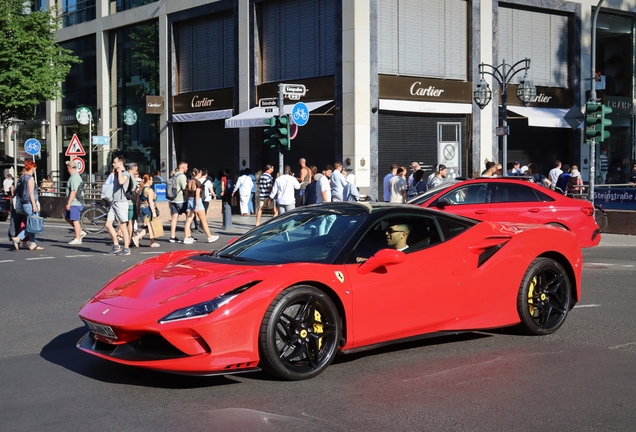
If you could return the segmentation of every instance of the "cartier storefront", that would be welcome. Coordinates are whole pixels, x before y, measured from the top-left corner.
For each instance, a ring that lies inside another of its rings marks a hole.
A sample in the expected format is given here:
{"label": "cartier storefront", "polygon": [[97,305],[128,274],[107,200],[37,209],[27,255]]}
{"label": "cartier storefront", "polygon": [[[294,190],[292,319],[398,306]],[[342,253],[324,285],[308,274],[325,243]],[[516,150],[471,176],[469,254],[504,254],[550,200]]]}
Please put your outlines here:
{"label": "cartier storefront", "polygon": [[[391,164],[410,167],[411,162],[418,161],[427,174],[433,172],[435,166],[442,163],[449,167],[449,177],[472,175],[472,161],[469,136],[472,107],[472,85],[468,82],[397,76],[379,75],[378,80],[379,111],[378,124],[378,179],[383,178],[389,171]],[[378,196],[382,197],[382,184],[380,180]]]}

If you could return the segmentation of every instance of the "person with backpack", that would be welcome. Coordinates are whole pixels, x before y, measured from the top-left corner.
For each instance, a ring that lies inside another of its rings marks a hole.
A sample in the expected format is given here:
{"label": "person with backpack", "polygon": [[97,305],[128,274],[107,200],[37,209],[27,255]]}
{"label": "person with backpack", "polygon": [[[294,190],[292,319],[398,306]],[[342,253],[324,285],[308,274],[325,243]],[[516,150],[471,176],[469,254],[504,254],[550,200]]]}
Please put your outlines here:
{"label": "person with backpack", "polygon": [[[22,176],[18,180],[15,190],[16,202],[16,212],[25,215],[27,219],[32,215],[37,215],[39,211],[38,193],[34,178],[35,174],[36,166],[35,162],[27,159]],[[43,248],[37,245],[35,241],[35,233],[28,232],[25,226],[12,240],[15,250],[19,250],[20,242],[28,237],[28,246],[29,250],[43,250]]]}
{"label": "person with backpack", "polygon": [[[128,229],[128,218],[129,208],[127,195],[132,189],[134,192],[134,181],[130,173],[124,169],[126,161],[122,155],[114,158],[112,165],[114,169],[113,197],[111,206],[107,215],[106,228],[111,236],[113,242],[113,246],[109,253],[111,255],[130,255],[130,237]],[[124,243],[123,249],[119,244],[117,233],[112,224],[116,219],[119,223]]]}
{"label": "person with backpack", "polygon": [[427,189],[427,182],[424,181],[424,172],[422,169],[418,169],[413,175],[411,183],[407,191],[407,200],[413,198],[421,193],[425,192]]}
{"label": "person with backpack", "polygon": [[172,243],[180,243],[181,241],[176,236],[176,228],[179,215],[187,213],[187,203],[185,200],[185,192],[187,185],[187,179],[185,174],[188,170],[188,162],[180,161],[174,175],[168,180],[166,187],[166,198],[170,201],[169,204],[171,216],[171,233],[169,241]]}
{"label": "person with backpack", "polygon": [[77,170],[77,166],[75,161],[67,161],[66,163],[70,176],[66,186],[66,195],[67,203],[65,209],[65,220],[73,227],[75,235],[74,239],[69,242],[70,245],[82,245],[82,238],[87,234],[81,229],[80,220],[80,215],[84,205],[83,192],[83,181]]}

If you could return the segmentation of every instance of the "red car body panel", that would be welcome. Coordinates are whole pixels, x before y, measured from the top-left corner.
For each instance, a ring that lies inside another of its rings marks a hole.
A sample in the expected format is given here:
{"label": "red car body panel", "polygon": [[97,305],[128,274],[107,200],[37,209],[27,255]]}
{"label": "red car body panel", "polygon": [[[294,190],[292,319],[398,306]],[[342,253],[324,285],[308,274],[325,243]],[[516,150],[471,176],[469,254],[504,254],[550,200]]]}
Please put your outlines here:
{"label": "red car body panel", "polygon": [[449,205],[443,207],[442,211],[482,221],[559,225],[575,233],[580,246],[584,248],[598,245],[601,239],[593,214],[593,205],[587,201],[579,199],[574,199],[533,183],[517,179],[512,180],[499,178],[490,179],[486,178],[481,178],[458,182],[449,187],[427,197],[425,201],[416,203],[423,207],[441,210],[437,206],[438,199],[453,190],[458,190],[468,185],[479,183],[494,185],[505,183],[519,184],[538,191],[552,199],[548,201],[526,202],[487,202],[479,204],[471,204]]}
{"label": "red car body panel", "polygon": [[[391,251],[399,257],[395,264],[373,268],[373,256],[366,263],[337,264],[294,263],[271,265],[230,262],[226,263],[200,256],[207,251],[183,251],[163,254],[138,264],[113,279],[80,309],[80,319],[111,327],[118,339],[96,335],[97,344],[91,346],[78,342],[78,349],[111,361],[138,367],[190,374],[223,374],[257,369],[260,358],[258,340],[262,321],[269,306],[280,292],[293,285],[308,284],[320,288],[329,294],[341,313],[345,342],[341,350],[346,351],[428,333],[497,328],[518,323],[517,298],[521,281],[528,266],[537,256],[548,256],[559,261],[571,275],[574,301],[579,301],[582,256],[573,234],[560,228],[542,226],[479,223],[461,234],[434,246],[407,254]],[[130,359],[104,351],[100,346],[112,349],[138,339],[143,335],[159,335],[180,351],[179,357],[160,359]],[[249,288],[207,316],[162,323],[161,319],[175,310],[212,299],[247,284]],[[479,266],[479,254],[493,245],[506,244],[496,253]]]}

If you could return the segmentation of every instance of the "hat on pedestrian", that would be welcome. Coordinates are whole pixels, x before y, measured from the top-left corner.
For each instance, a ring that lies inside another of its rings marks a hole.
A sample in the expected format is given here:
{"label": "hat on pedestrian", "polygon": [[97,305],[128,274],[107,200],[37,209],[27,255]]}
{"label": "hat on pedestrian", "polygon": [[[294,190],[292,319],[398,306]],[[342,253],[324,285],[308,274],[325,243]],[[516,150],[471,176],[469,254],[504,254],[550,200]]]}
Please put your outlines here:
{"label": "hat on pedestrian", "polygon": [[579,170],[575,169],[574,168],[571,172],[571,177],[579,177],[580,175],[580,174]]}
{"label": "hat on pedestrian", "polygon": [[524,165],[524,167],[523,165],[520,169],[520,172],[523,174],[527,172],[528,171],[528,167]]}
{"label": "hat on pedestrian", "polygon": [[73,161],[66,161],[66,165],[74,169],[77,169],[77,166],[75,162]]}
{"label": "hat on pedestrian", "polygon": [[355,175],[353,174],[349,174],[346,176],[346,180],[347,182],[352,184],[355,183]]}

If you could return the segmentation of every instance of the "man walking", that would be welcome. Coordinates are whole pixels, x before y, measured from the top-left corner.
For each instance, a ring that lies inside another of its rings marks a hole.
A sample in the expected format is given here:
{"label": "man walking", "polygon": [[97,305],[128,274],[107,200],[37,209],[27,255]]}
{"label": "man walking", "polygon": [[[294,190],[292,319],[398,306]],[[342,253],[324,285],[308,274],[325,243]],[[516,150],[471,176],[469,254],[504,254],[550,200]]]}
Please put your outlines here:
{"label": "man walking", "polygon": [[[131,188],[130,182],[134,181],[130,173],[125,170],[125,159],[122,155],[114,159],[112,165],[114,169],[113,200],[107,216],[106,227],[113,241],[113,246],[109,254],[114,255],[130,255],[130,248],[129,250],[130,238],[128,228],[128,200],[125,193]],[[121,232],[124,240],[124,246],[122,249],[119,244],[116,231],[113,227],[114,220],[118,221],[121,228]]]}
{"label": "man walking", "polygon": [[555,167],[549,171],[549,175],[548,177],[551,183],[551,189],[554,190],[556,186],[558,178],[563,172],[562,168],[562,164],[560,160],[556,160],[555,163]]}
{"label": "man walking", "polygon": [[390,179],[389,185],[390,191],[390,203],[405,203],[407,195],[406,178],[405,180],[406,171],[406,167],[399,167],[396,172],[396,175]]}
{"label": "man walking", "polygon": [[444,164],[440,164],[438,168],[438,170],[431,180],[430,178],[430,180],[428,184],[428,188],[431,189],[445,182],[446,181],[447,173],[447,168]]}
{"label": "man walking", "polygon": [[333,171],[333,167],[331,165],[327,165],[322,172],[322,176],[318,180],[317,191],[316,195],[317,199],[316,203],[331,202],[332,198],[331,193],[330,179],[332,175]]}
{"label": "man walking", "polygon": [[176,186],[176,193],[175,198],[169,202],[171,217],[171,235],[169,241],[172,243],[178,243],[182,242],[176,237],[176,228],[179,215],[186,213],[187,209],[187,205],[185,201],[184,193],[187,185],[187,179],[185,174],[188,169],[188,163],[183,161],[179,162],[177,170],[174,175]]}
{"label": "man walking", "polygon": [[75,161],[67,161],[66,163],[70,176],[66,186],[66,197],[67,201],[65,213],[65,220],[74,228],[75,238],[68,243],[71,245],[82,245],[82,238],[87,234],[81,228],[79,220],[80,220],[80,214],[83,208],[84,201],[83,196],[83,182],[81,177],[77,172],[77,166]]}
{"label": "man walking", "polygon": [[278,214],[277,206],[272,205],[272,201],[269,199],[274,184],[274,180],[272,176],[274,169],[274,167],[268,164],[265,167],[264,171],[258,180],[258,189],[259,197],[258,206],[256,212],[256,226],[260,226],[260,221],[264,207],[271,208],[273,211],[273,215],[275,218]]}
{"label": "man walking", "polygon": [[344,189],[347,184],[346,180],[343,174],[342,175],[343,166],[341,162],[334,162],[334,169],[331,176],[330,183],[331,189],[332,201],[343,201],[343,193]]}
{"label": "man walking", "polygon": [[277,204],[279,215],[295,208],[295,190],[299,190],[300,186],[298,180],[291,175],[291,169],[289,165],[284,166],[284,174],[278,177],[274,183],[272,190],[269,196],[268,205],[270,205],[273,199],[276,197]]}

